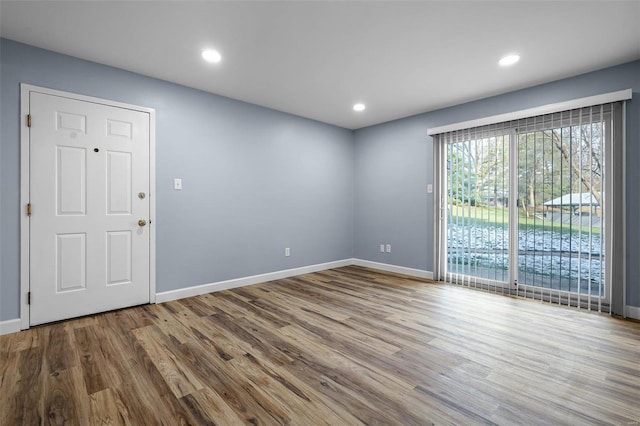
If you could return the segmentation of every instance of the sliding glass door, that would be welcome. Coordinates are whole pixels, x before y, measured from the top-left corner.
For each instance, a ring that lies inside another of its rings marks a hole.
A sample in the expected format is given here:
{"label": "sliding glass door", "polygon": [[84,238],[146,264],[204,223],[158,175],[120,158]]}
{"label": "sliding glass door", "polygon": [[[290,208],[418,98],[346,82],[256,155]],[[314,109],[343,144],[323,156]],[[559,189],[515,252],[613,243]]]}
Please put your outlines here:
{"label": "sliding glass door", "polygon": [[608,194],[609,156],[612,137],[611,104],[571,111],[440,135],[441,215],[440,247],[446,254],[440,260],[441,277],[446,280],[468,285],[488,287],[577,306],[608,302],[607,271]]}

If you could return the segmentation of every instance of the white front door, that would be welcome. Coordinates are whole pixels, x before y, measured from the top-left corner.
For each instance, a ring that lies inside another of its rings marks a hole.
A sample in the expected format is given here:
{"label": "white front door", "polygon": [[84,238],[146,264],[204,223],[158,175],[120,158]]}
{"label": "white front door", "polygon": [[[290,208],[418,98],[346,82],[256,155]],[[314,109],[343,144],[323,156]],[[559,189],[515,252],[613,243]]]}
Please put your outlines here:
{"label": "white front door", "polygon": [[33,210],[30,219],[30,324],[34,325],[150,302],[150,240],[149,223],[150,118],[149,113],[30,91],[30,202]]}

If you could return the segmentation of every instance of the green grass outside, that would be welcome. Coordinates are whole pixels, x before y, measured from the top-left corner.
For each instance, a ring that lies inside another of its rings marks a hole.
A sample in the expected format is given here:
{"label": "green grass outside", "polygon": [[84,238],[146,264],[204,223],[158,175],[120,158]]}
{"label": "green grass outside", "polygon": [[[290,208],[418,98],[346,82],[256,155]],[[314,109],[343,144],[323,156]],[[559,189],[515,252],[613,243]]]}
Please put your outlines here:
{"label": "green grass outside", "polygon": [[[508,223],[508,209],[497,207],[472,206],[464,205],[463,206],[455,205],[450,207],[450,213],[454,220],[461,221],[458,223],[472,223],[496,225]],[[542,230],[546,230],[563,232],[571,230],[586,233],[590,232],[595,235],[600,235],[602,229],[598,227],[589,228],[576,225],[570,226],[569,224],[553,222],[551,220],[538,218],[530,212],[527,219],[523,209],[518,209],[519,214],[518,221],[520,228],[536,228]]]}

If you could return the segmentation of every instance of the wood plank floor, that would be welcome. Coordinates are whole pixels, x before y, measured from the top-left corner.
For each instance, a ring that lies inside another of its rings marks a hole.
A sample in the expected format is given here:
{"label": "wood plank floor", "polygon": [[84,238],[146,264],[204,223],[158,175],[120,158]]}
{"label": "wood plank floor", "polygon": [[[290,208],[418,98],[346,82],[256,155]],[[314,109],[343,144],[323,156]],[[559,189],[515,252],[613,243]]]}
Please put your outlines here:
{"label": "wood plank floor", "polygon": [[138,307],[47,325],[0,337],[0,425],[70,424],[75,425],[130,424],[136,425],[275,424],[318,425],[396,424],[400,425],[471,424],[606,424],[631,425],[640,423],[640,323],[562,307],[380,273],[360,267],[347,267],[161,304]]}

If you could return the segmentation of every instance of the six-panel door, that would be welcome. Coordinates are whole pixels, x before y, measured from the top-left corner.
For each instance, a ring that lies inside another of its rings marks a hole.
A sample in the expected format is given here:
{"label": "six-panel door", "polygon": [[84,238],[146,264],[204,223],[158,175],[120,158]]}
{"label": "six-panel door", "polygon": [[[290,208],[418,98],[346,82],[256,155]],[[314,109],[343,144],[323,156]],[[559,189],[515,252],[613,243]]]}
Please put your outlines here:
{"label": "six-panel door", "polygon": [[149,113],[56,96],[30,92],[30,113],[33,121],[30,130],[30,200],[33,208],[30,223],[30,284],[31,298],[30,321],[32,325],[90,314],[149,302],[149,226],[139,226],[138,220],[149,221]]}

